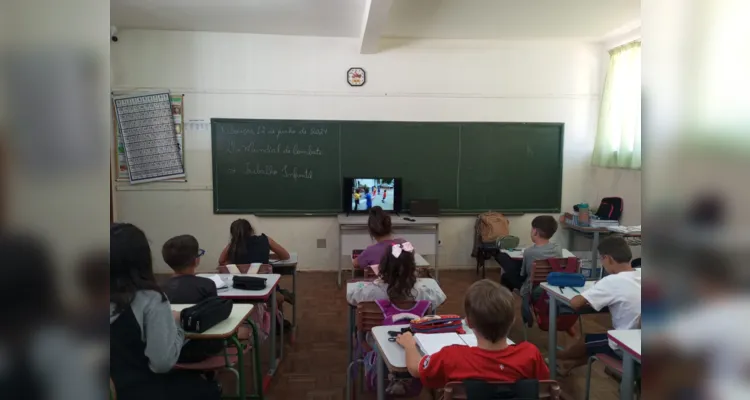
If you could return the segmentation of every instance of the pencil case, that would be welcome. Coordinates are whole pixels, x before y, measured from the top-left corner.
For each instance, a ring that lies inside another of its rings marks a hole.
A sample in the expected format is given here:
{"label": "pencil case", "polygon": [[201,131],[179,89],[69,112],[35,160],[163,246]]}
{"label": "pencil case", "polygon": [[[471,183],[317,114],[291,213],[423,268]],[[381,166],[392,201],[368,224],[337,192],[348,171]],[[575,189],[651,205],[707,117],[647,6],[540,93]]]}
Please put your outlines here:
{"label": "pencil case", "polygon": [[582,287],[585,285],[586,279],[583,274],[575,273],[551,272],[547,277],[547,282],[551,285],[561,287]]}
{"label": "pencil case", "polygon": [[452,315],[435,315],[427,316],[412,320],[410,323],[411,330],[414,334],[419,333],[443,333],[448,332],[465,333],[462,327],[462,318],[458,315]]}
{"label": "pencil case", "polygon": [[233,278],[233,288],[243,290],[262,290],[266,288],[266,278],[264,278],[253,276],[239,276],[235,275]]}

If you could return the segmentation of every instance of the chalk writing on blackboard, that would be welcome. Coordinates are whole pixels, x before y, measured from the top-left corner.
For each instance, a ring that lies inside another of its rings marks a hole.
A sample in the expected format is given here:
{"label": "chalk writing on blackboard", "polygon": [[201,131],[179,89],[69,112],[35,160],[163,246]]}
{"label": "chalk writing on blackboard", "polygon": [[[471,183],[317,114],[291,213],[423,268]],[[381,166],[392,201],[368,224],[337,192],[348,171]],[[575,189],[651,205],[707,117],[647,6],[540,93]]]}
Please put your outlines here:
{"label": "chalk writing on blackboard", "polygon": [[306,146],[296,143],[289,145],[284,145],[280,143],[273,145],[269,144],[263,145],[258,145],[254,142],[245,145],[243,144],[239,144],[233,140],[229,140],[225,151],[228,154],[242,153],[244,152],[254,154],[269,154],[267,155],[279,154],[297,156],[323,156],[324,153],[319,146],[308,145]]}
{"label": "chalk writing on blackboard", "polygon": [[[286,179],[300,180],[312,180],[314,176],[313,170],[307,167],[294,166],[284,165],[279,167],[271,164],[262,165],[258,163],[254,164],[247,162],[244,174],[247,175],[274,177],[278,177]],[[226,170],[230,174],[236,173],[236,169],[231,167]]]}

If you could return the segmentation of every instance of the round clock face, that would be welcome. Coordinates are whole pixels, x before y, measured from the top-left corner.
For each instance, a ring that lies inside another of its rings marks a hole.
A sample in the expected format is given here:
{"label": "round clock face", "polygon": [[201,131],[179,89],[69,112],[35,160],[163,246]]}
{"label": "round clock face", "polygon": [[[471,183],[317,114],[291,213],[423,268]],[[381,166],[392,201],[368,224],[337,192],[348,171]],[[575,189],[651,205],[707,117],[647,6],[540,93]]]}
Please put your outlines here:
{"label": "round clock face", "polygon": [[364,69],[360,68],[350,68],[347,73],[347,81],[350,86],[361,86],[365,84],[365,73]]}

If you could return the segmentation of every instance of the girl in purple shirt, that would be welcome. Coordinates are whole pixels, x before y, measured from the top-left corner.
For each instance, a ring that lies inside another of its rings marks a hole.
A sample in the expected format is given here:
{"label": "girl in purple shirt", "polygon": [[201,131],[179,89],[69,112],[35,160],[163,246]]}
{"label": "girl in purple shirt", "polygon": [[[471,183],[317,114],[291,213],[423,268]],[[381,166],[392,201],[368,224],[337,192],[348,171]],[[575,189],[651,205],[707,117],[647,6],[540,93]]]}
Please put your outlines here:
{"label": "girl in purple shirt", "polygon": [[371,236],[376,242],[365,249],[353,262],[354,268],[366,268],[372,265],[378,265],[383,257],[393,244],[405,243],[404,239],[392,237],[391,217],[379,206],[374,206],[369,210],[368,226],[368,230]]}

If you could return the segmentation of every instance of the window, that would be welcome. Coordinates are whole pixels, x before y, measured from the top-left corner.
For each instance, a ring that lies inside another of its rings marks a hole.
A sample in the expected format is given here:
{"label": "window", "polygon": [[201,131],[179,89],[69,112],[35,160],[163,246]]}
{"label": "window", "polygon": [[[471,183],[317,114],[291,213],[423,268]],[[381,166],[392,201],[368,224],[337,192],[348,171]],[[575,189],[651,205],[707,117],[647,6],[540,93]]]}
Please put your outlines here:
{"label": "window", "polygon": [[605,82],[600,109],[594,152],[592,158],[592,165],[611,168],[641,169],[641,44],[638,40],[610,50],[610,62]]}

